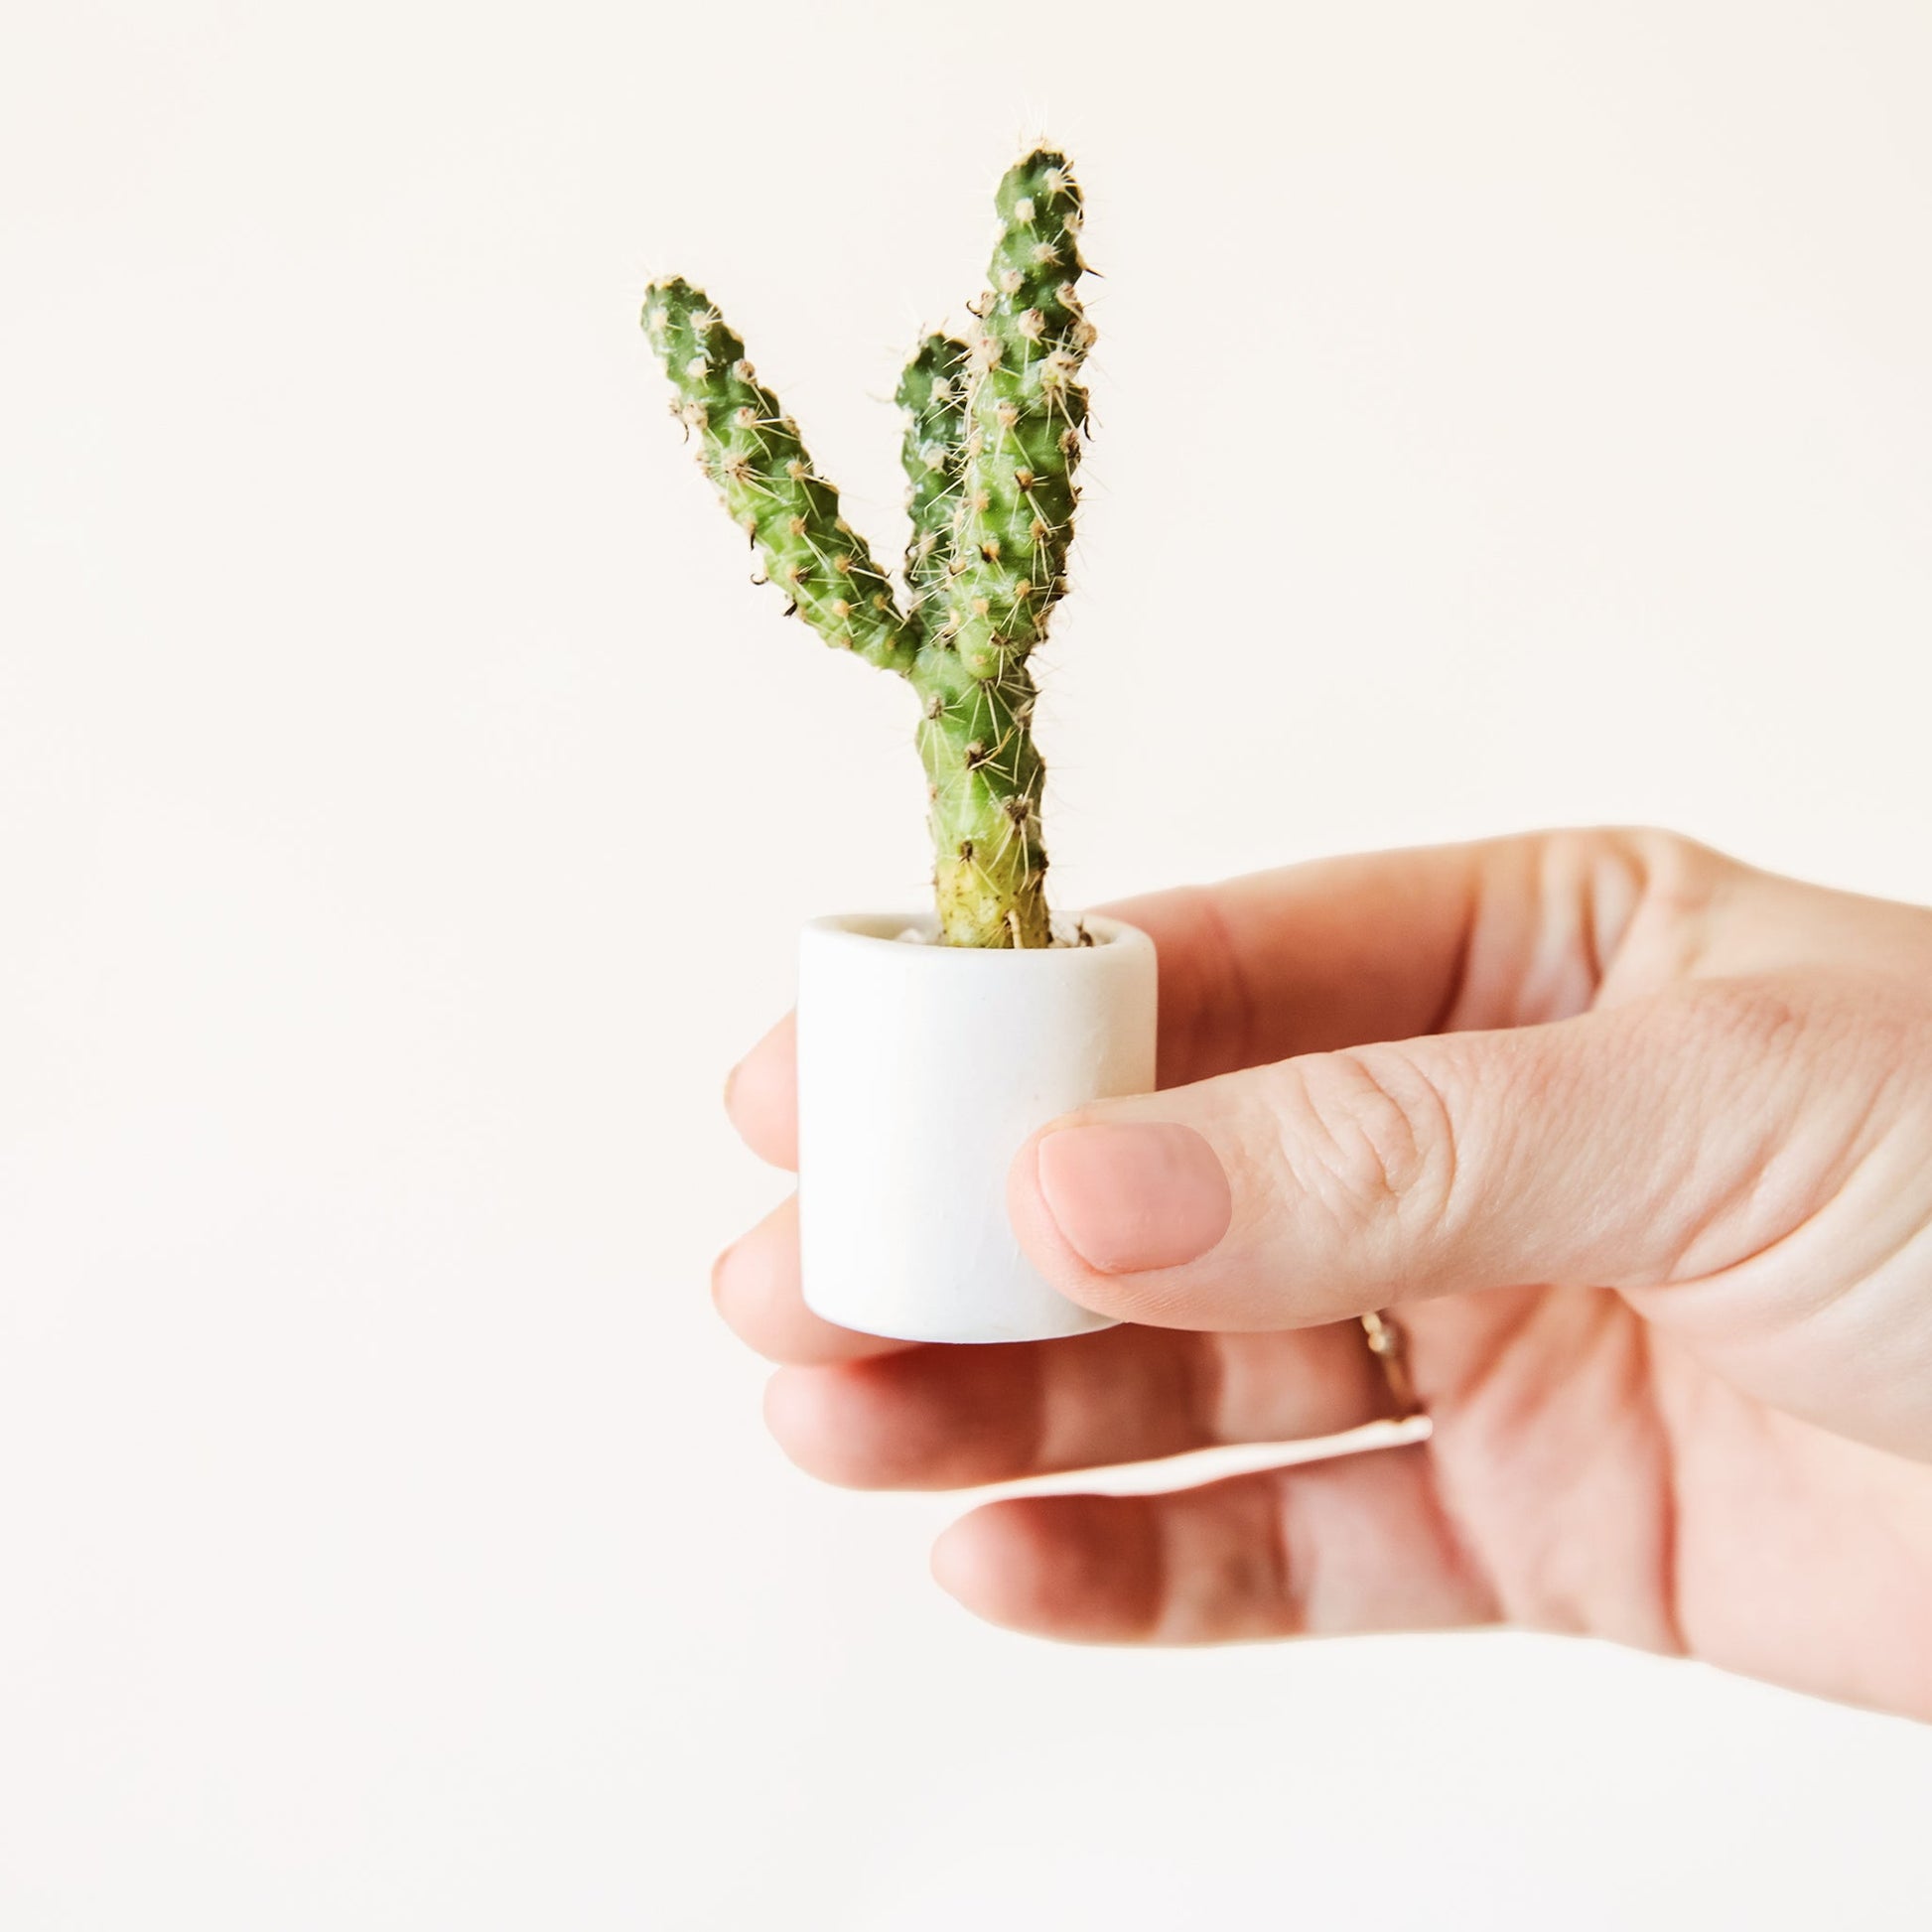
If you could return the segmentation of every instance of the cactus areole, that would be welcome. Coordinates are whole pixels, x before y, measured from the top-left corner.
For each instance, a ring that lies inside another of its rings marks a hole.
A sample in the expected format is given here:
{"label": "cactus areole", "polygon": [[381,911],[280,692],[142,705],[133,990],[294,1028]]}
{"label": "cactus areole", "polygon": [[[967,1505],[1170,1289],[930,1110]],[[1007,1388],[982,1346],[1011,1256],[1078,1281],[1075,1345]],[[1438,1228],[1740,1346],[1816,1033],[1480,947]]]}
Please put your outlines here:
{"label": "cactus areole", "polygon": [[1044,768],[1030,732],[1036,689],[1029,660],[1063,590],[1087,401],[1079,371],[1093,333],[1078,299],[1081,197],[1064,155],[1038,148],[1009,170],[997,193],[1001,231],[968,340],[935,333],[921,343],[898,383],[912,531],[900,591],[840,513],[838,489],[817,474],[794,422],[758,378],[742,344],[703,292],[679,278],[650,285],[642,324],[676,390],[673,411],[696,442],[701,465],[796,614],[832,644],[905,678],[918,698],[917,742],[926,777],[940,940],[955,947],[1035,948],[1051,944],[1039,811]]}

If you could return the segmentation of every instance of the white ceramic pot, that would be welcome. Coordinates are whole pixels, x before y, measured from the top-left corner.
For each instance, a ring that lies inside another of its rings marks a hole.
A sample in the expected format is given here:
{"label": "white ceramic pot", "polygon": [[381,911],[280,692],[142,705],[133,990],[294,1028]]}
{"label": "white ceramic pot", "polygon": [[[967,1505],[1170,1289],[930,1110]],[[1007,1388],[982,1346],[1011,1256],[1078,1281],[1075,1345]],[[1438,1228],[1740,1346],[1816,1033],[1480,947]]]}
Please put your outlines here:
{"label": "white ceramic pot", "polygon": [[1096,916],[1083,921],[1092,944],[991,951],[934,944],[932,915],[857,914],[813,919],[801,933],[797,1021],[800,1237],[805,1302],[826,1320],[866,1332],[920,1341],[997,1342],[1066,1335],[1113,1325],[1057,1294],[1023,1256],[1006,1213],[1006,1179],[1012,1159],[1033,1131],[1057,1115],[1095,1098],[1152,1090],[1156,1074],[1157,970],[1154,942],[1138,928]]}

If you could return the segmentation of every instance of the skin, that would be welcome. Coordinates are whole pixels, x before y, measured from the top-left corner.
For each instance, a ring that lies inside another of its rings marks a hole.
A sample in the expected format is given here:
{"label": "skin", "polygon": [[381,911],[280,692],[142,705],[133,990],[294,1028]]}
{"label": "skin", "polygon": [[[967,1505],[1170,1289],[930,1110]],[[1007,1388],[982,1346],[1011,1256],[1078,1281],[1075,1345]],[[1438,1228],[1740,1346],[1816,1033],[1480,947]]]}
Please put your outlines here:
{"label": "skin", "polygon": [[[938,1582],[984,1618],[1057,1640],[1168,1644],[1500,1624],[1604,1637],[1869,1707],[1932,1720],[1932,911],[1779,880],[1663,832],[1591,830],[1323,862],[1108,905],[1155,936],[1163,975],[1159,1093],[1089,1106],[1041,1130],[1014,1159],[1009,1207],[1028,1254],[1064,1294],[1129,1325],[1054,1342],[974,1348],[905,1345],[830,1327],[800,1301],[794,1204],[789,1200],[720,1257],[713,1293],[732,1328],[781,1367],[768,1386],[767,1423],[791,1458],[824,1480],[862,1487],[946,1488],[1141,1460],[1206,1447],[1327,1436],[1391,1413],[1389,1391],[1354,1317],[1396,1310],[1433,1434],[1427,1444],[1251,1473],[1162,1495],[1006,1497],[971,1511],[934,1548]],[[795,1161],[791,1026],[782,1020],[734,1073],[727,1109],[752,1149],[781,1167]],[[1099,1135],[1073,1163],[1039,1151],[1057,1131],[1167,1123],[1159,1159],[1197,1182],[1192,1209],[1128,1167],[1134,1135]]]}

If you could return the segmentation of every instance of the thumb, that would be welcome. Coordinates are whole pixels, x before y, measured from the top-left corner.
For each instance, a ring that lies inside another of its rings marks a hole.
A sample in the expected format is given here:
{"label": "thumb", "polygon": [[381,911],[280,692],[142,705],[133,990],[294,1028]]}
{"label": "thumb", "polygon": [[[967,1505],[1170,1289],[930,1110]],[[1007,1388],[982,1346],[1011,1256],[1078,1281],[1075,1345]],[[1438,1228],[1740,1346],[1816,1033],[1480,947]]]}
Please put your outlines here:
{"label": "thumb", "polygon": [[[1302,1056],[1150,1095],[1097,1102],[1045,1126],[1017,1154],[1009,1179],[1009,1212],[1027,1254],[1059,1291],[1093,1310],[1160,1326],[1271,1328],[1343,1318],[1407,1299],[1472,1289],[1543,1283],[1635,1287],[1714,1272],[1756,1251],[1813,1211],[1838,1163],[1821,1151],[1815,1187],[1792,1149],[1802,1105],[1815,1113],[1820,1044],[1797,997],[1768,982],[1702,982],[1583,1018],[1519,1030],[1446,1035]],[[1797,1135],[1843,1156],[1843,1135]],[[1868,1112],[1869,1097],[1851,1092],[1847,1112]],[[1761,1184],[1778,1155],[1777,1186]]]}

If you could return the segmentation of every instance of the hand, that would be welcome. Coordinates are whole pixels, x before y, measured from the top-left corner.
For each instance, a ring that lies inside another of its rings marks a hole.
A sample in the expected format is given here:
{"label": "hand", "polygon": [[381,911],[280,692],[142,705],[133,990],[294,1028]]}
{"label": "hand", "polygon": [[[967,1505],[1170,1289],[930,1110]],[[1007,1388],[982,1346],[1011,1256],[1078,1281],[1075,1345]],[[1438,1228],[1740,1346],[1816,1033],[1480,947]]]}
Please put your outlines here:
{"label": "hand", "polygon": [[[1303,866],[1105,907],[1153,933],[1162,965],[1160,1093],[1090,1105],[1043,1128],[1014,1160],[1010,1211],[1030,1257],[1070,1298],[1131,1324],[1066,1341],[972,1348],[898,1344],[830,1327],[799,1300],[794,1204],[787,1202],[722,1257],[713,1286],[726,1319],[781,1367],[768,1389],[768,1425],[797,1463],[830,1481],[883,1488],[969,1485],[1236,1444],[1329,1435],[1389,1413],[1389,1394],[1355,1316],[1398,1308],[1430,1443],[1253,1473],[1158,1496],[1035,1496],[990,1502],[951,1527],[933,1552],[941,1585],[991,1620],[1059,1639],[1173,1643],[1508,1622],[1686,1654],[1794,1687],[1932,1720],[1932,912],[1778,880],[1662,833],[1566,833]],[[781,1022],[737,1071],[728,1105],[748,1143],[774,1164],[794,1163],[791,1029]]]}

